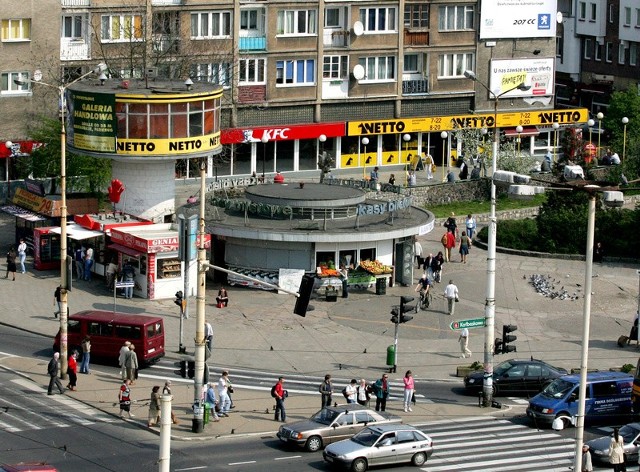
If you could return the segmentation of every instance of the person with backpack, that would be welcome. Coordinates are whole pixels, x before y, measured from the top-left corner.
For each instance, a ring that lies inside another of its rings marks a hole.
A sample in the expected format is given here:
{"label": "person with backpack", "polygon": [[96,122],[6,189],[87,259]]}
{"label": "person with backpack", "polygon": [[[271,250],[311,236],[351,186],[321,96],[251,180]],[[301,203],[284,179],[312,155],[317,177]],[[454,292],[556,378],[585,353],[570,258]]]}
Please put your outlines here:
{"label": "person with backpack", "polygon": [[363,406],[367,406],[370,400],[371,388],[367,383],[365,379],[361,379],[359,384],[356,388],[356,395],[357,403]]}
{"label": "person with backpack", "polygon": [[134,278],[136,274],[134,268],[129,259],[128,258],[123,267],[123,273],[124,281],[128,283],[132,284],[132,286],[125,287],[125,298],[131,299],[133,295],[133,290]]}
{"label": "person with backpack", "polygon": [[348,404],[355,404],[357,397],[357,379],[352,379],[348,385],[344,388],[342,392]]}
{"label": "person with backpack", "polygon": [[272,387],[271,392],[271,396],[276,399],[276,404],[274,414],[274,421],[286,422],[286,414],[284,402],[287,395],[287,393],[283,386],[284,377],[279,377],[277,383]]}
{"label": "person with backpack", "polygon": [[389,395],[389,388],[388,375],[384,373],[381,378],[376,381],[373,386],[374,391],[376,398],[376,402],[375,411],[386,411],[386,402]]}
{"label": "person with backpack", "polygon": [[326,406],[331,406],[332,400],[332,383],[330,374],[326,374],[324,380],[319,387],[319,391],[321,394],[321,408],[328,407]]}

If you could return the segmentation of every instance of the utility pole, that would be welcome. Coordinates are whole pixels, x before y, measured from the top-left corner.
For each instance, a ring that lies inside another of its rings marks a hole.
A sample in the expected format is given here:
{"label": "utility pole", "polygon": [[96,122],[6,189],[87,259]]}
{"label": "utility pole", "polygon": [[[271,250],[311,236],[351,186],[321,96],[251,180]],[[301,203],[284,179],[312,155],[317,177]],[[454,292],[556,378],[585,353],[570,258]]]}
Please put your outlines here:
{"label": "utility pole", "polygon": [[170,472],[170,455],[171,433],[171,423],[172,395],[164,394],[160,396],[161,407],[160,426],[160,436],[159,459],[159,472]]}

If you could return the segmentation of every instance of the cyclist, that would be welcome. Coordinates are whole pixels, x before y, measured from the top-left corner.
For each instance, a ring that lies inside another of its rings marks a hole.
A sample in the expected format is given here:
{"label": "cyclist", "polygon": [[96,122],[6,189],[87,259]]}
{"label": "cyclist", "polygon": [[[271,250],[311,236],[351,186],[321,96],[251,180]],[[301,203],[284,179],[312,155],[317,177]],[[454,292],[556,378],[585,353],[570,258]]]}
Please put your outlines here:
{"label": "cyclist", "polygon": [[424,308],[429,306],[428,300],[429,292],[432,284],[428,277],[427,273],[424,273],[420,279],[419,279],[418,283],[415,288],[415,291],[420,293],[420,301],[416,308],[416,312],[419,307]]}

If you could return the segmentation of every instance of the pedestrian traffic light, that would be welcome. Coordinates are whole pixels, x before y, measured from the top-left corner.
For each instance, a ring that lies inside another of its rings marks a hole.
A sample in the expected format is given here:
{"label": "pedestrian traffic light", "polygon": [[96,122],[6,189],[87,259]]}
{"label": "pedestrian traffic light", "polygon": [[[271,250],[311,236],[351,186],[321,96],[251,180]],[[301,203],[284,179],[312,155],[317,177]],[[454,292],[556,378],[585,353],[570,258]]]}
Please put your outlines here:
{"label": "pedestrian traffic light", "polygon": [[408,305],[408,303],[414,300],[414,297],[404,296],[401,297],[400,312],[400,323],[405,323],[412,320],[413,316],[404,315],[409,312],[414,312],[416,308],[415,305]]}
{"label": "pedestrian traffic light", "polygon": [[297,297],[293,313],[305,318],[311,296],[311,294],[313,289],[314,281],[313,277],[306,275],[305,274],[302,278],[299,290],[299,297]]}
{"label": "pedestrian traffic light", "polygon": [[517,325],[503,325],[502,343],[501,350],[502,353],[506,354],[510,352],[516,352],[516,347],[508,344],[514,342],[517,338],[517,336],[508,334],[517,330]]}
{"label": "pedestrian traffic light", "polygon": [[176,299],[174,301],[175,304],[181,308],[182,308],[183,294],[183,292],[181,291],[177,291],[175,295]]}
{"label": "pedestrian traffic light", "polygon": [[494,355],[497,354],[501,354],[503,353],[502,350],[503,343],[501,338],[495,338],[494,345]]}
{"label": "pedestrian traffic light", "polygon": [[392,310],[391,309],[391,314],[392,316],[390,320],[395,324],[398,324],[400,321],[400,317],[399,306],[394,306]]}

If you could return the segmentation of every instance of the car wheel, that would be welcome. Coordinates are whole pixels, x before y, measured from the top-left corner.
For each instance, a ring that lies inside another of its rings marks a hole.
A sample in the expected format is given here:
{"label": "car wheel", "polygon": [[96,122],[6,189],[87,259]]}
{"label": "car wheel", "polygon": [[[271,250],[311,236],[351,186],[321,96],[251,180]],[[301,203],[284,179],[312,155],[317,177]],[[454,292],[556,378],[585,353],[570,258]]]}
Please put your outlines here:
{"label": "car wheel", "polygon": [[426,454],[422,452],[418,453],[417,453],[413,456],[411,461],[413,466],[419,467],[425,464],[427,460]]}
{"label": "car wheel", "polygon": [[364,472],[367,470],[368,466],[366,459],[362,458],[357,458],[352,462],[351,467],[351,471],[354,472]]}
{"label": "car wheel", "polygon": [[498,394],[498,389],[496,384],[494,383],[492,383],[492,396],[497,396]]}
{"label": "car wheel", "polygon": [[315,452],[321,449],[322,447],[322,439],[318,436],[311,436],[307,441],[305,445],[305,449],[310,452]]}
{"label": "car wheel", "polygon": [[571,424],[567,418],[568,417],[570,417],[569,413],[565,412],[561,412],[556,415],[556,418],[560,418],[563,423],[563,428],[567,428],[567,427],[571,426]]}

